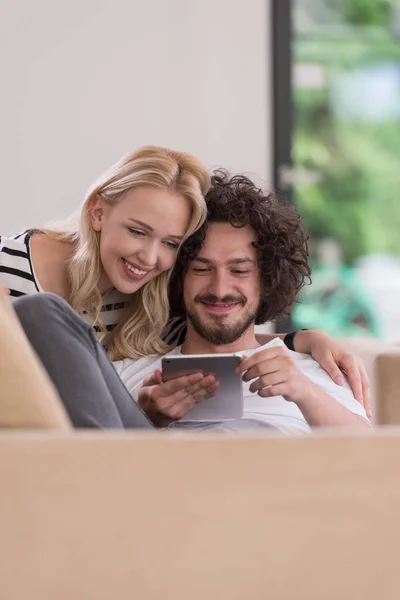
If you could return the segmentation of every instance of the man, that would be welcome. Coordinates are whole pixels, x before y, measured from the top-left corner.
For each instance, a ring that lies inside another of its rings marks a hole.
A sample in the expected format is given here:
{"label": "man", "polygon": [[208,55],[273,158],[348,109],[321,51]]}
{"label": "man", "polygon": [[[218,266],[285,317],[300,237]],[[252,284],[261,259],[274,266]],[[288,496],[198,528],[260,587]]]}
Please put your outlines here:
{"label": "man", "polygon": [[364,410],[354,398],[349,388],[336,385],[311,357],[290,352],[279,338],[262,347],[255,335],[255,325],[279,318],[287,312],[309,275],[306,238],[298,215],[290,205],[278,201],[274,196],[263,194],[249,179],[239,176],[229,178],[226,172],[220,171],[213,179],[211,190],[207,196],[208,222],[182,247],[173,276],[174,289],[179,291],[172,308],[187,320],[187,336],[182,346],[174,349],[168,355],[183,354],[242,353],[244,357],[239,367],[244,383],[244,419],[210,423],[179,421],[194,405],[212,395],[218,384],[211,374],[205,379],[199,374],[162,383],[161,356],[145,358],[135,362],[124,360],[117,368],[122,381],[154,423],[161,426],[171,422],[176,427],[228,430],[233,431],[271,427],[286,432],[304,432],[318,426],[370,426]]}

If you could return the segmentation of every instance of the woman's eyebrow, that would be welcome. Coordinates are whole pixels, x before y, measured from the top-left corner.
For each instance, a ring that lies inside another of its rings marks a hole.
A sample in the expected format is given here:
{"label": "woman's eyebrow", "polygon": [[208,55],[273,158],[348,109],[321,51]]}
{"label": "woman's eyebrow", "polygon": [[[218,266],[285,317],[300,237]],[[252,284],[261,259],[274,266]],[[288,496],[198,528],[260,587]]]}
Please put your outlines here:
{"label": "woman's eyebrow", "polygon": [[136,224],[141,226],[151,232],[155,231],[154,230],[151,226],[139,220],[131,218],[128,219],[128,220]]}

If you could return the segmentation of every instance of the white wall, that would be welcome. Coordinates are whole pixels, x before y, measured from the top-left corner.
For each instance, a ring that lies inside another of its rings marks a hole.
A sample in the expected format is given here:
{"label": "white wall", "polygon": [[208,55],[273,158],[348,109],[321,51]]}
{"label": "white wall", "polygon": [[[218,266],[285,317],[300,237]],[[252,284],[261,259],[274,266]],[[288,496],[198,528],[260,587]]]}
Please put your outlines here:
{"label": "white wall", "polygon": [[126,152],[145,144],[164,145],[196,153],[208,166],[223,165],[234,171],[255,173],[271,184],[270,114],[269,13],[267,0],[71,0],[64,2],[57,0],[2,0],[0,11],[0,71],[1,75],[0,118],[1,210],[0,233],[5,234],[66,216],[79,204],[92,180]]}

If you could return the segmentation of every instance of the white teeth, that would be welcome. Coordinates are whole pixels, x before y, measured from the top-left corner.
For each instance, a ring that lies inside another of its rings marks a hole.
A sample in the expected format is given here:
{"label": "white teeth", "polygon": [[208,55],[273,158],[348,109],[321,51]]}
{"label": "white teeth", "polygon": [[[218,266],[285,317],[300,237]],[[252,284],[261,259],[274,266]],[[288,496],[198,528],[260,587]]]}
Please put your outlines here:
{"label": "white teeth", "polygon": [[124,259],[124,263],[129,270],[135,274],[140,276],[141,275],[145,275],[147,271],[143,271],[133,267]]}

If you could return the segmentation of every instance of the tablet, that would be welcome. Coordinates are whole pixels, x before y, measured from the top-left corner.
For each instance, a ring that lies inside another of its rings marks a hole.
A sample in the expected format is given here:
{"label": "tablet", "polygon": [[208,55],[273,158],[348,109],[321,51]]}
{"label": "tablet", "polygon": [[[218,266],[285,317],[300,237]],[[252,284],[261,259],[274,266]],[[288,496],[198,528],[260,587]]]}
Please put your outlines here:
{"label": "tablet", "polygon": [[215,395],[207,400],[198,404],[181,419],[181,421],[219,421],[243,418],[243,393],[242,376],[234,371],[243,357],[233,354],[200,354],[198,355],[173,355],[162,358],[163,381],[168,381],[175,378],[198,372],[215,375],[220,385]]}

